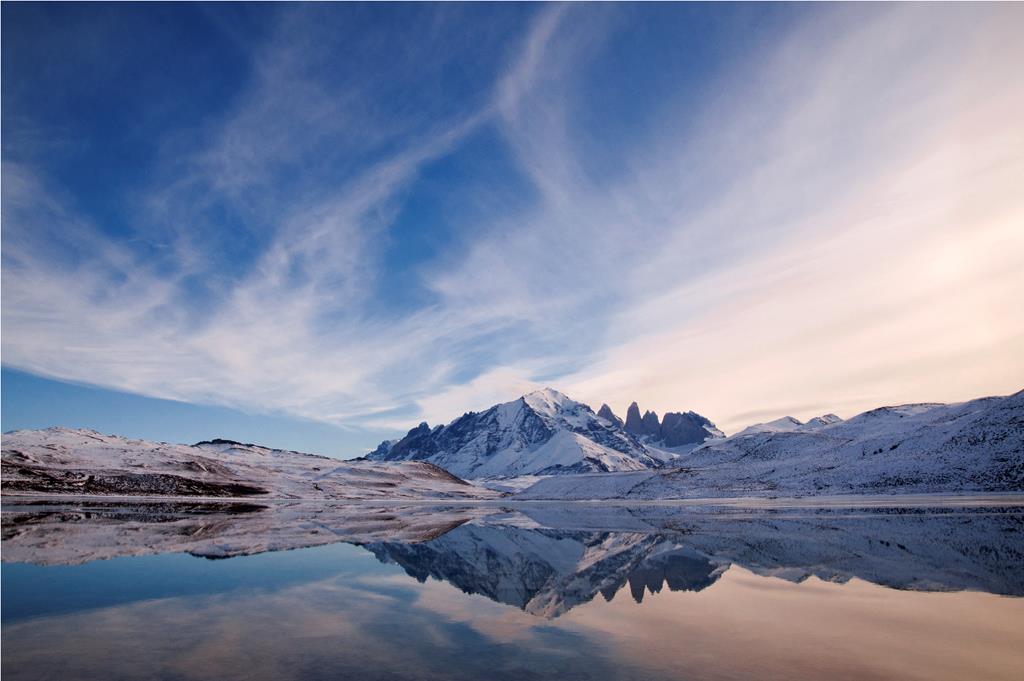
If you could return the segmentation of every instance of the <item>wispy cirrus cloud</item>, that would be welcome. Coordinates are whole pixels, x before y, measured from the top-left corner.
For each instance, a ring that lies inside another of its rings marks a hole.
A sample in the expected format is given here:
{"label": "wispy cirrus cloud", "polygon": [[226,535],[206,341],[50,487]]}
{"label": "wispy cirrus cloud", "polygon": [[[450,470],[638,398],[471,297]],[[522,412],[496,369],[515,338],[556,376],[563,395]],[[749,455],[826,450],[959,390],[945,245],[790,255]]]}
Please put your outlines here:
{"label": "wispy cirrus cloud", "polygon": [[[175,133],[162,141],[155,182],[136,197],[132,211],[143,243],[172,245],[158,257],[111,234],[34,168],[4,160],[3,362],[39,374],[167,398],[264,410],[362,427],[399,428],[421,419],[437,422],[549,382],[582,399],[622,406],[634,399],[656,410],[695,408],[733,429],[749,414],[799,404],[810,410],[850,412],[885,401],[962,398],[1019,388],[1024,321],[1013,300],[1024,289],[1021,234],[1024,143],[1018,121],[1024,100],[1015,68],[1023,56],[1011,29],[1021,18],[1018,8],[848,8],[810,11],[718,70],[698,99],[683,89],[666,89],[638,130],[610,130],[590,123],[595,60],[612,50],[635,12],[554,4],[534,13],[502,66],[451,103],[445,100],[446,69],[473,58],[472,45],[446,45],[444,18],[432,23],[437,33],[391,58],[375,43],[340,54],[322,14],[286,13],[267,40],[250,45],[252,66],[247,83],[221,116],[198,128],[198,140]],[[382,293],[395,226],[416,230],[405,203],[434,165],[464,161],[469,146],[490,135],[508,152],[514,181],[532,189],[509,204],[506,186],[474,186],[465,201],[508,208],[481,221],[476,213],[448,214],[452,237],[438,253],[413,258],[422,303],[396,307]],[[432,82],[410,108],[396,103],[399,89]],[[337,61],[358,54],[365,68],[341,69]],[[616,162],[594,159],[603,144]]]}
{"label": "wispy cirrus cloud", "polygon": [[[884,402],[948,399],[1019,389],[1024,367],[1016,349],[1024,333],[1024,318],[1012,302],[1023,286],[1020,238],[1024,207],[1014,188],[1024,171],[1024,146],[1015,114],[1024,104],[1009,54],[1016,50],[1007,18],[991,15],[967,30],[956,10],[925,15],[912,9],[888,9],[851,24],[849,13],[826,14],[799,25],[758,63],[739,64],[686,126],[670,127],[628,154],[624,168],[612,181],[578,170],[543,193],[551,198],[518,227],[475,242],[459,269],[439,273],[440,286],[466,307],[460,296],[478,296],[479,307],[503,306],[522,311],[546,336],[542,346],[560,348],[551,336],[576,337],[565,353],[588,358],[580,369],[559,375],[557,385],[591,402],[608,401],[621,409],[635,398],[660,411],[697,405],[731,429],[742,427],[747,411],[781,415],[796,403],[803,418],[829,409],[849,415]],[[578,153],[559,118],[540,114],[514,119],[510,134],[545,141],[543,148],[560,157]],[[523,98],[562,99],[547,110],[572,111],[557,80]],[[537,377],[543,372],[535,355],[519,367],[504,366],[497,376]],[[680,96],[680,111],[693,104]]]}

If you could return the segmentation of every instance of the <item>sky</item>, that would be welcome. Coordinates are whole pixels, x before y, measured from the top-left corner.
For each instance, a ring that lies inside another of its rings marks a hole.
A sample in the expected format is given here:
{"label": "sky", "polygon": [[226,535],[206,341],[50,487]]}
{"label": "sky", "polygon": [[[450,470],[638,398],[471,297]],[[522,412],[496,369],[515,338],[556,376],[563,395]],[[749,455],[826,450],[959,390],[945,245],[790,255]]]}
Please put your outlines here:
{"label": "sky", "polygon": [[548,385],[595,407],[699,411],[728,432],[787,414],[803,419],[830,411],[846,417],[886,403],[963,400],[1024,389],[1024,42],[1024,5],[572,4],[3,3],[2,21],[2,429],[65,425],[182,443],[216,436],[351,457],[424,421],[434,425]]}

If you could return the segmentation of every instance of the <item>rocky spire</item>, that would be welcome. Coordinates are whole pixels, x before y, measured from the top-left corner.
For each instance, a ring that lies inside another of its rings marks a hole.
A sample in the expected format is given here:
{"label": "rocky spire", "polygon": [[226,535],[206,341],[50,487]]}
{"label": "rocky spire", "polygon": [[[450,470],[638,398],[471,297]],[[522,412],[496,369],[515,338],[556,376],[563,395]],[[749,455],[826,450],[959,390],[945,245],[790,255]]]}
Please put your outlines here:
{"label": "rocky spire", "polygon": [[607,404],[602,404],[597,413],[599,417],[603,418],[620,427],[623,427],[623,422],[611,409]]}
{"label": "rocky spire", "polygon": [[628,433],[638,436],[645,434],[644,427],[638,405],[635,401],[628,407],[624,428]]}
{"label": "rocky spire", "polygon": [[642,419],[643,427],[645,434],[655,437],[659,437],[661,427],[657,414],[652,411],[646,411]]}

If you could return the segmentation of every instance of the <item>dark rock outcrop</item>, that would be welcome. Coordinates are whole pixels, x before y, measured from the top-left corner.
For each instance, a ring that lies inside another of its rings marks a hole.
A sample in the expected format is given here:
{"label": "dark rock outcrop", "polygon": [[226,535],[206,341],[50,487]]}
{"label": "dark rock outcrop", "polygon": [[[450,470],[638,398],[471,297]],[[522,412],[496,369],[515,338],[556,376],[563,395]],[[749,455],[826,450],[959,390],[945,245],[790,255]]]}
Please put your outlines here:
{"label": "dark rock outcrop", "polygon": [[615,414],[607,404],[602,404],[597,413],[598,416],[605,419],[621,428],[624,424],[622,420]]}
{"label": "dark rock outcrop", "polygon": [[628,433],[639,436],[644,434],[644,426],[638,405],[635,401],[628,407],[624,428]]}
{"label": "dark rock outcrop", "polygon": [[714,424],[709,419],[691,411],[686,413],[672,412],[666,413],[663,419],[659,436],[663,445],[667,447],[675,447],[687,444],[704,442],[709,436],[709,429],[717,430]]}
{"label": "dark rock outcrop", "polygon": [[637,403],[633,402],[630,406],[624,426],[624,430],[650,444],[665,447],[677,447],[689,444],[698,444],[710,438],[723,435],[709,419],[694,412],[667,412],[661,421],[655,412],[648,410],[641,416]]}
{"label": "dark rock outcrop", "polygon": [[366,458],[373,460],[390,461],[411,460],[423,460],[436,453],[438,445],[431,437],[431,430],[426,422],[422,422],[417,426],[411,429],[405,437],[397,441],[385,441]]}
{"label": "dark rock outcrop", "polygon": [[660,430],[661,426],[657,414],[652,411],[646,411],[643,416],[642,423],[645,435],[648,435],[656,438],[660,436]]}

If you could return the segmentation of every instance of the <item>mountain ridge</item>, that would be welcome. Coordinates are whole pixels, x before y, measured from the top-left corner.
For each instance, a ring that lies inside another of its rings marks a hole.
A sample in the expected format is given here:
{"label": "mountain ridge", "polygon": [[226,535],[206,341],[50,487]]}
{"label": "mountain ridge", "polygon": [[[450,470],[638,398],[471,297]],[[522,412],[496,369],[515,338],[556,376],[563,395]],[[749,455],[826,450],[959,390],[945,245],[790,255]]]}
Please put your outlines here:
{"label": "mountain ridge", "polygon": [[725,437],[724,433],[709,419],[693,411],[681,412],[666,412],[663,418],[659,419],[657,413],[650,410],[646,411],[641,415],[638,404],[635,400],[628,406],[626,420],[622,420],[604,403],[598,415],[618,423],[629,433],[637,437],[645,443],[657,448],[671,450],[688,445],[696,446],[710,439]]}
{"label": "mountain ridge", "polygon": [[572,480],[541,480],[516,495],[524,499],[675,499],[708,497],[781,496],[955,492],[1018,492],[1024,490],[1024,391],[1003,397],[987,397],[954,404],[916,404],[876,408],[845,420],[809,428],[794,419],[773,429],[747,429],[727,438],[709,441],[658,470],[602,476],[579,476]]}
{"label": "mountain ridge", "polygon": [[[639,470],[661,467],[674,454],[658,449],[655,441],[645,442],[644,435],[661,434],[662,423],[650,412],[647,421],[652,430],[639,436],[633,432],[604,404],[597,414],[588,406],[550,388],[543,388],[508,402],[495,405],[481,412],[468,412],[446,425],[431,427],[425,421],[409,431],[402,439],[385,441],[365,457],[370,461],[426,460],[467,479],[504,478],[532,475],[552,475]],[[687,439],[682,433],[697,423],[703,440],[709,432],[703,424],[714,424],[694,412],[673,414],[671,429],[678,439]]]}

